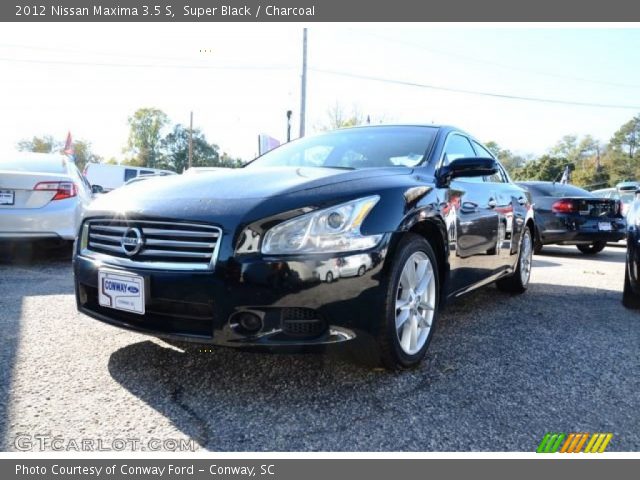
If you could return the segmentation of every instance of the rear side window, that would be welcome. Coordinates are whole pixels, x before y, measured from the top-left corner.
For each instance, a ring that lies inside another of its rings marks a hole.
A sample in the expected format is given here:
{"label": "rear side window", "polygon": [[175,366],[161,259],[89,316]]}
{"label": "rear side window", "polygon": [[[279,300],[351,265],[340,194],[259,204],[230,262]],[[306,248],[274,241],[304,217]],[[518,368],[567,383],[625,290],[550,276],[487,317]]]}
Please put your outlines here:
{"label": "rear side window", "polygon": [[66,166],[62,159],[50,158],[37,158],[26,157],[22,158],[13,158],[9,159],[5,158],[0,158],[0,170],[5,170],[25,172],[35,172],[44,173],[63,174],[67,173]]}
{"label": "rear side window", "polygon": [[137,176],[137,170],[133,169],[125,169],[124,176],[125,183],[127,181],[128,181]]}

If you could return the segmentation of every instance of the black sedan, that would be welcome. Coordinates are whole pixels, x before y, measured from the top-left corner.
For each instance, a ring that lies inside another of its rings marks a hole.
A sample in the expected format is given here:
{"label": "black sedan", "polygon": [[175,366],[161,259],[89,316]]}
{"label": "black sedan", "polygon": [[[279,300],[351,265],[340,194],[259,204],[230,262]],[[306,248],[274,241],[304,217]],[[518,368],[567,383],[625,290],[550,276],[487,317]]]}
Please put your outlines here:
{"label": "black sedan", "polygon": [[81,312],[106,323],[165,338],[236,347],[294,347],[335,343],[363,336],[390,368],[411,367],[424,358],[442,302],[493,282],[506,291],[518,293],[526,291],[531,271],[533,211],[525,191],[511,182],[505,170],[477,140],[454,128],[430,126],[379,126],[348,129],[298,140],[277,148],[239,169],[192,176],[172,176],[126,186],[94,201],[80,230],[74,261],[77,306]]}
{"label": "black sedan", "polygon": [[627,216],[627,249],[623,295],[623,303],[627,308],[640,309],[640,208],[640,189],[636,193],[635,200],[630,204]]}
{"label": "black sedan", "polygon": [[595,254],[603,250],[608,242],[617,242],[625,237],[625,221],[621,211],[621,204],[619,200],[597,197],[583,189],[572,185],[553,182],[532,181],[528,182],[517,182],[520,186],[527,189],[531,194],[534,205],[536,232],[535,236],[534,253],[540,253],[545,244],[575,245],[583,254]]}

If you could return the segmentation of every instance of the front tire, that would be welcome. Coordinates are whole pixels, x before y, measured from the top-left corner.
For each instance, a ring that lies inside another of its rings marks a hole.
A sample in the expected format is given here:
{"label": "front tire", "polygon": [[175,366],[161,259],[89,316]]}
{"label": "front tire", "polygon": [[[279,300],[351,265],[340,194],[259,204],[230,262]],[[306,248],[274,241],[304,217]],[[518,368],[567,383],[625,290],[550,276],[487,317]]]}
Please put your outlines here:
{"label": "front tire", "polygon": [[507,277],[500,279],[496,283],[498,289],[506,292],[522,294],[527,290],[530,278],[532,262],[533,248],[533,241],[531,232],[528,226],[523,231],[520,246],[518,261],[516,271]]}
{"label": "front tire", "polygon": [[333,273],[332,272],[328,272],[325,279],[327,283],[332,283],[334,279]]}
{"label": "front tire", "polygon": [[578,249],[584,254],[591,255],[596,254],[602,251],[606,247],[606,242],[602,241],[598,241],[591,244],[585,245],[576,245]]}
{"label": "front tire", "polygon": [[380,352],[381,360],[386,367],[393,370],[415,367],[422,361],[426,354],[437,321],[440,288],[437,259],[431,246],[423,237],[413,234],[408,234],[400,242],[387,278],[387,291],[385,297],[384,314],[381,319],[375,336]]}
{"label": "front tire", "polygon": [[629,273],[629,261],[628,259],[625,265],[625,275],[623,293],[623,297],[622,302],[624,307],[631,309],[640,309],[640,296],[634,293],[631,284]]}

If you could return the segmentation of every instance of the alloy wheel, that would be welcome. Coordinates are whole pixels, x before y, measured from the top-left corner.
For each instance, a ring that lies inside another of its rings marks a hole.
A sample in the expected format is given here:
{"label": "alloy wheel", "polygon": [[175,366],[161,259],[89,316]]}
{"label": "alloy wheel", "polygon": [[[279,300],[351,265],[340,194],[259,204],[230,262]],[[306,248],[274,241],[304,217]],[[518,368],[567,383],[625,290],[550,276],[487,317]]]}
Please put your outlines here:
{"label": "alloy wheel", "polygon": [[423,348],[429,336],[435,312],[436,298],[436,282],[432,263],[427,255],[422,250],[412,254],[406,261],[401,273],[396,296],[395,308],[396,314],[395,325],[397,336],[401,348],[407,355],[414,355]]}
{"label": "alloy wheel", "polygon": [[532,262],[533,247],[532,242],[531,235],[528,229],[525,229],[523,236],[520,255],[520,272],[522,285],[526,286],[528,283],[530,278]]}

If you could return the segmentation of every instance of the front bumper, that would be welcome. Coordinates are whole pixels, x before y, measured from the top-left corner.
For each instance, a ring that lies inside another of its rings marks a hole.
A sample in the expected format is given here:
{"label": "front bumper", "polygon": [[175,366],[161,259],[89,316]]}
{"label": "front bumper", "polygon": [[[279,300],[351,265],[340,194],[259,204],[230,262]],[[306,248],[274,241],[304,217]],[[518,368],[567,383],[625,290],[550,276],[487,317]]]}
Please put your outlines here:
{"label": "front bumper", "polygon": [[627,248],[626,263],[625,267],[629,276],[629,285],[635,295],[640,295],[640,232],[636,226],[633,226],[629,228],[627,239]]}
{"label": "front bumper", "polygon": [[[337,255],[320,257],[286,258],[264,258],[258,255],[219,260],[212,271],[195,271],[154,270],[105,265],[94,259],[79,255],[74,257],[75,289],[78,309],[89,316],[109,324],[162,338],[237,347],[258,346],[290,346],[327,344],[345,341],[371,330],[382,310],[384,285],[382,272],[391,236],[386,236],[377,248],[355,255]],[[146,286],[145,315],[140,315],[100,306],[98,300],[98,272],[100,268],[132,272],[144,277]],[[339,269],[330,267],[362,256],[367,256],[364,275],[344,277],[339,274]],[[260,331],[248,333],[238,326],[238,315],[249,312],[258,316],[262,323]]]}
{"label": "front bumper", "polygon": [[70,198],[51,202],[42,208],[0,208],[0,239],[34,239],[57,238],[68,240],[74,240],[82,213],[77,198]]}

